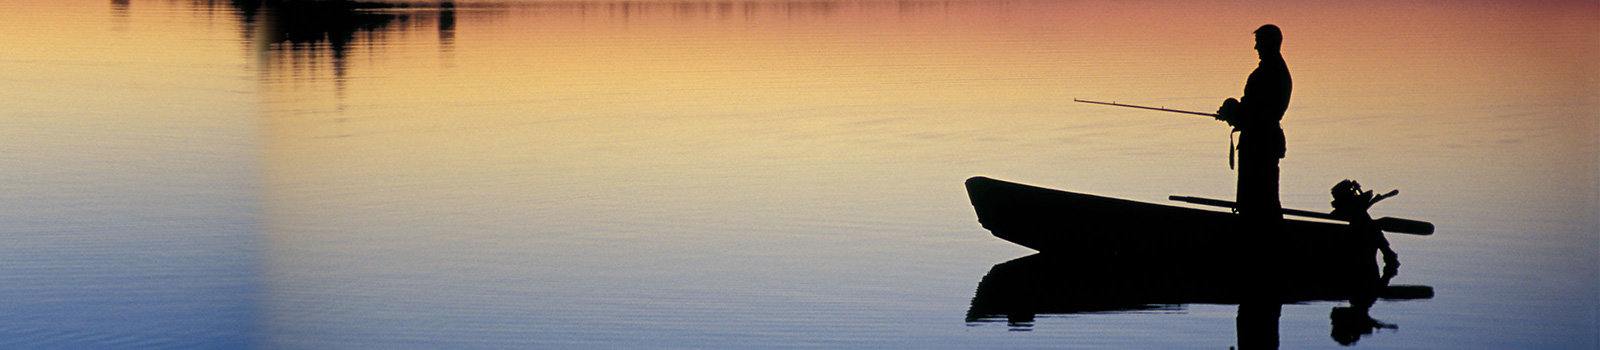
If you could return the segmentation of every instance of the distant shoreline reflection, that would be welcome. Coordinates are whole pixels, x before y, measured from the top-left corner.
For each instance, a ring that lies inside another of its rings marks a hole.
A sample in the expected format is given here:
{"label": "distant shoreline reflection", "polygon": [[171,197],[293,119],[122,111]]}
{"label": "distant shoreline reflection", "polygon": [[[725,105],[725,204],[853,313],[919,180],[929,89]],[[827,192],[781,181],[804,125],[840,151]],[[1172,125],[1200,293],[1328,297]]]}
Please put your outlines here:
{"label": "distant shoreline reflection", "polygon": [[[1386,268],[1382,275],[1366,278],[1332,277],[1328,276],[1357,276],[1361,274],[1288,273],[1272,280],[1240,276],[1237,266],[1187,259],[1153,259],[1149,257],[1075,256],[1039,253],[997,264],[980,280],[965,320],[970,324],[1004,322],[1014,331],[1030,331],[1038,315],[1069,315],[1179,311],[1186,304],[1240,305],[1237,326],[1240,349],[1276,348],[1278,343],[1278,317],[1283,304],[1348,301],[1350,306],[1334,307],[1331,312],[1331,338],[1343,345],[1353,345],[1362,337],[1372,335],[1376,329],[1395,329],[1399,327],[1373,319],[1368,312],[1376,300],[1393,301],[1426,300],[1434,297],[1433,287],[1414,285],[1387,285],[1397,270]],[[1370,271],[1371,265],[1356,264],[1349,269]]]}
{"label": "distant shoreline reflection", "polygon": [[[506,16],[513,10],[527,12],[532,16],[552,15],[618,19],[625,22],[663,14],[675,18],[700,18],[720,20],[745,20],[770,15],[782,18],[805,17],[827,17],[851,8],[868,9],[891,7],[901,14],[938,10],[947,12],[953,4],[946,2],[841,3],[822,1],[739,1],[691,2],[579,1],[508,3],[456,3],[452,1],[379,1],[335,0],[321,1],[242,0],[230,2],[237,11],[249,40],[257,43],[263,58],[272,61],[288,60],[291,67],[324,59],[331,60],[336,67],[342,66],[352,47],[362,47],[361,41],[382,42],[393,32],[437,29],[441,54],[453,51],[458,13],[478,20]],[[114,11],[126,12],[125,0],[113,0]]]}
{"label": "distant shoreline reflection", "polygon": [[[490,22],[510,16],[575,18],[630,23],[662,18],[677,20],[694,19],[722,22],[747,22],[775,19],[787,21],[827,18],[853,11],[864,12],[895,12],[902,15],[951,11],[952,7],[1001,6],[1012,1],[984,2],[963,4],[938,1],[861,2],[799,1],[728,1],[706,2],[596,1],[514,2],[394,1],[335,0],[317,1],[270,0],[235,0],[226,5],[209,3],[212,7],[231,6],[241,23],[243,40],[254,44],[252,50],[257,56],[259,73],[267,81],[332,81],[335,98],[342,108],[348,83],[351,79],[351,61],[356,53],[376,54],[371,49],[406,40],[407,35],[428,31],[437,31],[437,51],[444,66],[454,66],[458,16],[471,22]],[[113,13],[126,13],[126,1],[113,0]]]}

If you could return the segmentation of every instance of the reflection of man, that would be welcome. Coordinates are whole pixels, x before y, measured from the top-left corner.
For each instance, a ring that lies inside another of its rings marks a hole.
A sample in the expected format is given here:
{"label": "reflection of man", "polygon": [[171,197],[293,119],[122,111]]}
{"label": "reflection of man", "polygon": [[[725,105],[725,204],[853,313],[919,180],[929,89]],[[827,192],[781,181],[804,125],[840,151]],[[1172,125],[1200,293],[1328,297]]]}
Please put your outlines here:
{"label": "reflection of man", "polygon": [[1256,48],[1260,58],[1259,66],[1249,75],[1243,96],[1239,100],[1229,98],[1218,111],[1219,119],[1226,121],[1240,134],[1237,149],[1239,153],[1237,201],[1237,209],[1241,215],[1259,218],[1282,218],[1278,196],[1279,159],[1283,158],[1286,150],[1284,134],[1279,123],[1289,103],[1292,86],[1291,77],[1280,51],[1282,35],[1278,27],[1267,23],[1255,31]]}
{"label": "reflection of man", "polygon": [[[1398,325],[1382,322],[1371,317],[1370,310],[1377,300],[1379,295],[1397,274],[1398,263],[1386,255],[1386,264],[1380,277],[1354,278],[1354,292],[1349,301],[1351,305],[1347,307],[1335,307],[1330,314],[1332,329],[1330,334],[1333,339],[1341,345],[1348,346],[1354,345],[1363,336],[1372,335],[1377,329],[1398,329]],[[1370,260],[1370,251],[1367,256]]]}

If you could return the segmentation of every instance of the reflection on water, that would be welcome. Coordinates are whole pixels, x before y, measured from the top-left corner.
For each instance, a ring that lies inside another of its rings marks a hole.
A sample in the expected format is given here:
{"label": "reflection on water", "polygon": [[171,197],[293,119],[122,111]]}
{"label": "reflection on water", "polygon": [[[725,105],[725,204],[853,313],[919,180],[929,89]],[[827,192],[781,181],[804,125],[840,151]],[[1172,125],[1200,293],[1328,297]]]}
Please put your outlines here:
{"label": "reflection on water", "polygon": [[[1069,103],[1075,97],[1203,110],[1236,93],[1255,62],[1248,30],[1272,22],[1285,30],[1284,55],[1295,68],[1295,102],[1283,120],[1290,142],[1281,185],[1285,207],[1326,208],[1326,186],[1348,177],[1408,191],[1373,215],[1429,218],[1441,227],[1433,237],[1389,237],[1408,265],[1391,287],[1430,285],[1440,297],[1366,305],[1346,295],[1314,296],[1278,307],[1274,330],[1285,348],[1338,348],[1329,333],[1355,334],[1362,348],[1593,348],[1596,279],[1596,54],[1592,4],[1551,2],[1462,6],[1400,2],[1277,5],[1026,1],[183,1],[26,0],[0,2],[0,63],[0,149],[8,170],[0,172],[0,238],[0,347],[41,348],[889,348],[961,347],[1220,348],[1238,344],[1237,308],[1191,297],[1070,306],[1056,298],[1009,298],[1039,315],[1156,307],[1160,314],[1111,312],[1034,320],[1030,332],[956,321],[1003,281],[997,265],[973,297],[972,277],[1028,250],[993,238],[975,221],[960,180],[979,174],[1148,201],[1176,194],[1231,198],[1234,175],[1226,167],[1226,131],[1213,124]],[[1043,282],[1063,273],[1153,283],[1090,261],[1094,269],[1045,269]],[[1359,338],[1372,323],[1329,327],[1334,319],[1377,322],[1382,336]],[[1028,292],[1075,290],[1047,283]],[[1013,313],[979,311],[978,321]]]}
{"label": "reflection on water", "polygon": [[[336,92],[341,99],[347,77],[347,64],[352,47],[361,45],[358,40],[371,44],[386,41],[386,35],[393,32],[389,26],[408,26],[414,22],[438,22],[442,51],[446,51],[453,34],[453,7],[440,7],[433,11],[399,11],[413,9],[394,4],[340,0],[336,1],[236,1],[233,5],[239,8],[240,19],[252,41],[261,44],[255,49],[261,51],[261,68],[270,82],[274,72],[291,72],[293,79],[308,81],[332,81],[337,85]],[[331,64],[331,78],[304,74],[321,72],[320,64]]]}
{"label": "reflection on water", "polygon": [[[1040,253],[995,265],[979,283],[966,317],[968,323],[1004,321],[1014,331],[1030,331],[1036,316],[1119,313],[1180,313],[1185,304],[1216,304],[1239,305],[1237,337],[1240,348],[1274,348],[1278,345],[1279,311],[1282,305],[1334,301],[1349,301],[1353,307],[1331,307],[1332,336],[1340,345],[1351,345],[1378,329],[1398,329],[1397,325],[1375,321],[1369,313],[1376,300],[1389,302],[1432,299],[1434,294],[1432,287],[1388,285],[1398,272],[1387,268],[1382,275],[1368,263],[1358,261],[1285,264],[1278,261],[1260,261],[1256,263],[1273,267],[1274,274],[1252,274],[1251,263],[1196,260],[1191,258],[1152,259],[1148,256],[1133,258],[1113,256],[1075,256]],[[1257,319],[1255,310],[1265,307],[1266,313]],[[1310,341],[1293,339],[1287,343],[1304,343]]]}

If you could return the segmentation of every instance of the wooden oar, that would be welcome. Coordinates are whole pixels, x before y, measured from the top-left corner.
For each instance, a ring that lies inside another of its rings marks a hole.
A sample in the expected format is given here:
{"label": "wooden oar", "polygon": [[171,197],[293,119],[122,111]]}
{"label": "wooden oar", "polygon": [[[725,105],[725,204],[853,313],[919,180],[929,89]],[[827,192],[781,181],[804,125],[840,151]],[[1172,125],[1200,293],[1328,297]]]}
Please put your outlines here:
{"label": "wooden oar", "polygon": [[[1434,230],[1434,225],[1428,222],[1392,217],[1383,217],[1372,221],[1375,226],[1383,231],[1419,235],[1431,235]],[[1228,208],[1236,208],[1235,202],[1230,201],[1197,197],[1181,196],[1169,196],[1170,200]],[[1283,214],[1348,222],[1348,220],[1326,213],[1284,208],[1280,210]]]}

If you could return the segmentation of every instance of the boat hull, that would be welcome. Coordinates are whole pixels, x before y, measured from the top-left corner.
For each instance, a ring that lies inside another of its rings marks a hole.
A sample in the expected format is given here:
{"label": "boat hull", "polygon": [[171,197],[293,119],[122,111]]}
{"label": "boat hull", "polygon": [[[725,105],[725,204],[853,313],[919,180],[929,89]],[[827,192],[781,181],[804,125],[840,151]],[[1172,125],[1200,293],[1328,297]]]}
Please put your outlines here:
{"label": "boat hull", "polygon": [[1276,261],[1293,260],[1316,261],[1373,261],[1374,247],[1362,244],[1365,234],[1347,224],[1286,219],[1264,224],[1248,222],[1233,213],[1156,204],[1063,191],[974,176],[965,183],[980,224],[998,238],[1043,252],[1070,254],[1150,255],[1176,259],[1189,258],[1211,260],[1209,256],[1265,255],[1257,257]]}

